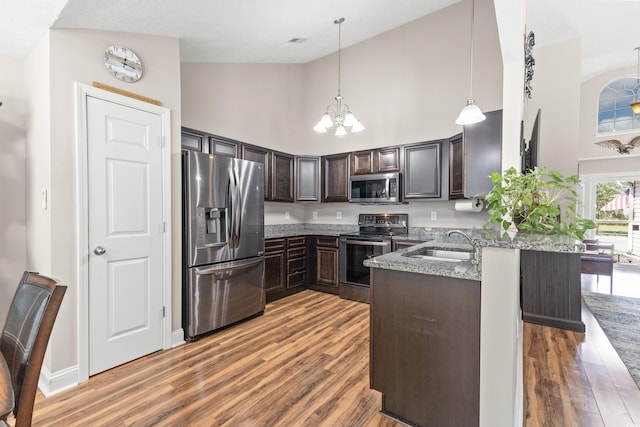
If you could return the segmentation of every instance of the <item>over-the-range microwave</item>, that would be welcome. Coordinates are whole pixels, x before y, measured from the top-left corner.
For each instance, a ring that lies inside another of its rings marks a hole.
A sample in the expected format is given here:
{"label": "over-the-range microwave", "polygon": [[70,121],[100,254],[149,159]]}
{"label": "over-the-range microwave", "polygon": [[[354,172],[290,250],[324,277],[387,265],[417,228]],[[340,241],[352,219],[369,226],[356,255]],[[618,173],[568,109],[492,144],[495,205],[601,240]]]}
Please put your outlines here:
{"label": "over-the-range microwave", "polygon": [[380,173],[378,174],[371,174],[351,176],[349,182],[349,201],[353,203],[402,203],[402,177],[400,173]]}

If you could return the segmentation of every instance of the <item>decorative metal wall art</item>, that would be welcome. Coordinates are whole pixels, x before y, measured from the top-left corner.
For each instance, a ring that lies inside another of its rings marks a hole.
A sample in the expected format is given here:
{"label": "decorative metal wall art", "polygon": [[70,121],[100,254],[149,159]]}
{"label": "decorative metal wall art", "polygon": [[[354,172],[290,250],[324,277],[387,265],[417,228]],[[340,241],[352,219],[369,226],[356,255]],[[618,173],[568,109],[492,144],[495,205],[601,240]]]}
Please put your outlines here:
{"label": "decorative metal wall art", "polygon": [[533,48],[535,44],[535,36],[532,30],[525,36],[524,51],[525,71],[524,94],[526,98],[531,99],[532,95],[532,87],[531,82],[533,78],[535,61],[532,54]]}

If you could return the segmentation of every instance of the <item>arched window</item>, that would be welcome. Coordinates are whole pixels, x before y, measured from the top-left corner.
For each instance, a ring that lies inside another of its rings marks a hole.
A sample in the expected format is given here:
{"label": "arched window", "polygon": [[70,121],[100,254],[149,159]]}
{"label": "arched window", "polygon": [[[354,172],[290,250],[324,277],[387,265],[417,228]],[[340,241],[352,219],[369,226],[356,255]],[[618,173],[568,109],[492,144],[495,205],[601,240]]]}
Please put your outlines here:
{"label": "arched window", "polygon": [[640,115],[634,114],[633,113],[629,104],[635,100],[634,93],[638,86],[638,80],[634,77],[626,77],[614,81],[605,86],[601,92],[599,97],[598,110],[598,133],[628,132],[636,129],[640,129]]}

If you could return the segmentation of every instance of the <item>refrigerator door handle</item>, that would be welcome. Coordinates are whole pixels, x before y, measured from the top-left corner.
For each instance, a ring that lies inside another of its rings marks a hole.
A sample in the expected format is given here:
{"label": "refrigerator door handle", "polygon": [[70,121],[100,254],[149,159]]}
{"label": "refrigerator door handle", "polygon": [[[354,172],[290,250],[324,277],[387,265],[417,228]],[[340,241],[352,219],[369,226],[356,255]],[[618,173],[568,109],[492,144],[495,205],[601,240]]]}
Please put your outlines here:
{"label": "refrigerator door handle", "polygon": [[234,208],[234,193],[235,189],[233,187],[233,176],[231,171],[229,171],[229,180],[227,188],[227,200],[226,200],[228,215],[227,228],[228,240],[228,244],[230,249],[234,249],[236,247],[234,229],[235,229],[234,222],[234,217],[235,213]]}
{"label": "refrigerator door handle", "polygon": [[[236,249],[240,244],[240,240],[242,224],[242,213],[241,209],[235,209],[234,227],[235,231],[236,243]],[[240,200],[242,200],[242,191],[238,174],[236,169],[234,169],[234,175],[235,179],[236,189],[234,204],[239,203]],[[233,206],[236,207],[241,207],[239,206]]]}
{"label": "refrigerator door handle", "polygon": [[250,268],[263,262],[263,257],[258,259],[254,259],[243,261],[239,261],[227,263],[223,263],[212,267],[203,268],[195,267],[195,275],[209,275],[217,273],[225,272]]}

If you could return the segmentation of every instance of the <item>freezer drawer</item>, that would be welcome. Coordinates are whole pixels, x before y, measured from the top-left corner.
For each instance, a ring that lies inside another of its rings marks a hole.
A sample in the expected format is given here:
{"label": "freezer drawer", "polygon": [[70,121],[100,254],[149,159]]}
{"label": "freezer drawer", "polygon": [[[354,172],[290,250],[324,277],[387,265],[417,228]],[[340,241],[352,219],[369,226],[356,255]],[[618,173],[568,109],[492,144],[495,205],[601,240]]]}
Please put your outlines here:
{"label": "freezer drawer", "polygon": [[264,257],[256,257],[244,260],[228,262],[190,268],[188,281],[185,288],[183,297],[185,314],[184,319],[186,324],[183,325],[186,340],[191,341],[197,336],[220,328],[263,312],[265,305],[265,297],[263,289]]}

